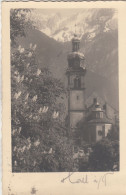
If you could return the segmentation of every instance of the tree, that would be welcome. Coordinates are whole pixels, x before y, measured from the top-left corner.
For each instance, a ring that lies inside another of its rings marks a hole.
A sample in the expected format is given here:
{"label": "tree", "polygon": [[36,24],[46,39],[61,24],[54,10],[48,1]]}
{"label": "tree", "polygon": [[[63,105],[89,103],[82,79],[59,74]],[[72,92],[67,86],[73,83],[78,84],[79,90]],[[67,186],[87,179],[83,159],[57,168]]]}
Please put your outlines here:
{"label": "tree", "polygon": [[89,140],[88,134],[89,130],[88,132],[88,125],[86,121],[84,120],[82,120],[78,122],[77,127],[77,131],[75,133],[75,137],[79,138],[78,139],[78,143],[76,143],[82,147],[86,144],[88,143],[88,138]]}
{"label": "tree", "polygon": [[109,139],[113,141],[115,140],[119,141],[119,125],[117,124],[113,124],[112,127],[113,128],[109,131],[107,136],[108,138]]}
{"label": "tree", "polygon": [[[18,160],[19,168],[16,164],[16,169],[13,170],[30,171],[41,171],[39,170],[46,171],[67,170],[65,163],[70,167],[71,163],[72,155],[72,148],[68,149],[70,144],[65,136],[65,131],[64,124],[62,120],[63,109],[63,105],[57,103],[57,99],[65,92],[63,85],[60,81],[52,77],[50,72],[46,69],[38,69],[36,62],[35,55],[35,46],[30,46],[30,48],[26,50],[20,46],[13,54],[11,60],[11,81],[12,91],[11,95],[12,105],[12,120],[13,152],[13,163]],[[51,148],[54,153],[49,153],[49,152]],[[35,151],[37,146],[37,152]]]}
{"label": "tree", "polygon": [[89,165],[88,170],[93,171],[114,171],[116,165],[116,168],[118,171],[119,167],[119,144],[117,140],[117,142],[113,142],[107,139],[104,139],[104,140],[97,142],[93,147],[93,152],[90,154],[89,159]]}
{"label": "tree", "polygon": [[16,41],[17,37],[21,36],[19,37],[25,36],[25,31],[26,27],[31,28],[33,27],[32,22],[32,21],[25,16],[27,16],[27,12],[28,13],[32,10],[28,9],[11,9],[10,14],[10,34],[11,44],[12,46],[16,46]]}
{"label": "tree", "polygon": [[[30,44],[29,48],[26,49],[21,46],[16,44],[12,44],[15,48],[10,51],[12,51],[11,56],[11,116],[12,138],[12,163],[14,172],[26,172],[51,171],[65,171],[72,170],[72,144],[70,140],[66,137],[66,128],[64,127],[63,114],[65,109],[63,104],[61,104],[59,100],[65,92],[65,89],[63,85],[60,80],[53,78],[51,72],[46,68],[42,68],[38,67],[36,56],[36,49],[37,45]],[[24,15],[17,16],[19,12],[22,12],[22,10],[16,11],[12,9],[11,18],[11,39],[12,43],[15,43],[16,37],[20,36],[24,36],[25,22]],[[16,27],[17,17],[18,17],[20,25]],[[24,28],[20,29],[22,25]]]}

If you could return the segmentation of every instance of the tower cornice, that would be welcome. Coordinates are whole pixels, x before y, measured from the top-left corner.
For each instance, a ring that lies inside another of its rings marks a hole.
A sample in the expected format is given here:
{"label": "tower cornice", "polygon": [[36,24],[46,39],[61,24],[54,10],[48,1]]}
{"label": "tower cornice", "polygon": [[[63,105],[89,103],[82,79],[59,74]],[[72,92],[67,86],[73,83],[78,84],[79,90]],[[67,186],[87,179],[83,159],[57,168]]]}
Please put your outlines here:
{"label": "tower cornice", "polygon": [[81,75],[85,75],[86,71],[86,68],[85,68],[80,67],[75,69],[69,68],[67,69],[66,72],[67,75],[77,74]]}

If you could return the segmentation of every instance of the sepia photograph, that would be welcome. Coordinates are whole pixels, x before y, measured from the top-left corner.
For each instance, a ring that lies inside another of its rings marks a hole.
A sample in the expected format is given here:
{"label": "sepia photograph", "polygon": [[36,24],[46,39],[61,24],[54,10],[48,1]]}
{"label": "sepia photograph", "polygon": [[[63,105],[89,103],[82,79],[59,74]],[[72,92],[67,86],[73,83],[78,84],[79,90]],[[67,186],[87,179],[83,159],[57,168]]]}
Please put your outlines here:
{"label": "sepia photograph", "polygon": [[10,60],[11,82],[11,153],[12,173],[29,172],[106,172],[111,171],[115,172],[120,170],[120,141],[119,106],[118,43],[118,10],[113,8],[103,8],[51,9],[15,8],[10,10]]}

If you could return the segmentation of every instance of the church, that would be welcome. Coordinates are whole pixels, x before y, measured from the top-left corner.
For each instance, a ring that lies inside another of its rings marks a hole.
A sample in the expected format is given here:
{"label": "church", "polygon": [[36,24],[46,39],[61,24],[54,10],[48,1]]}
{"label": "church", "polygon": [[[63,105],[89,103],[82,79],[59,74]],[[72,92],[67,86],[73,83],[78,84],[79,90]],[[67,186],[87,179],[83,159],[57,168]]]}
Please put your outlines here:
{"label": "church", "polygon": [[[68,81],[68,125],[69,133],[68,131],[69,136],[74,136],[75,139],[77,139],[76,134],[80,124],[82,129],[81,139],[83,139],[87,142],[90,143],[94,143],[101,140],[106,137],[108,133],[111,129],[114,121],[115,115],[115,110],[105,102],[100,100],[102,98],[99,98],[96,92],[94,96],[88,98],[90,99],[85,99],[85,93],[86,89],[85,80],[85,76],[87,69],[85,62],[85,58],[84,54],[80,52],[80,40],[77,35],[78,34],[74,34],[74,36],[72,40],[72,52],[69,53],[67,57],[68,63],[68,67],[66,73]],[[119,114],[117,113],[116,113],[117,116]],[[110,115],[107,114],[110,113]]]}

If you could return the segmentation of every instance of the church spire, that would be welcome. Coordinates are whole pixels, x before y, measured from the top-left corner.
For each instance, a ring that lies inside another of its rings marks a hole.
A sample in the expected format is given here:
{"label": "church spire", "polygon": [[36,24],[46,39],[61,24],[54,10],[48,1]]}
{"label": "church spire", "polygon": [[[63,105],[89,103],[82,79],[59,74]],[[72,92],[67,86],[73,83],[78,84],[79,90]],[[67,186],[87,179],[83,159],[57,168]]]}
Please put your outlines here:
{"label": "church spire", "polygon": [[72,51],[74,52],[78,52],[80,48],[80,40],[77,35],[78,34],[74,34],[74,36],[72,40]]}
{"label": "church spire", "polygon": [[76,33],[76,29],[77,25],[75,23],[75,35]]}
{"label": "church spire", "polygon": [[76,31],[76,27],[77,25],[75,23],[75,31],[74,36],[72,40],[72,52],[78,52],[80,48],[80,40],[77,35]]}

